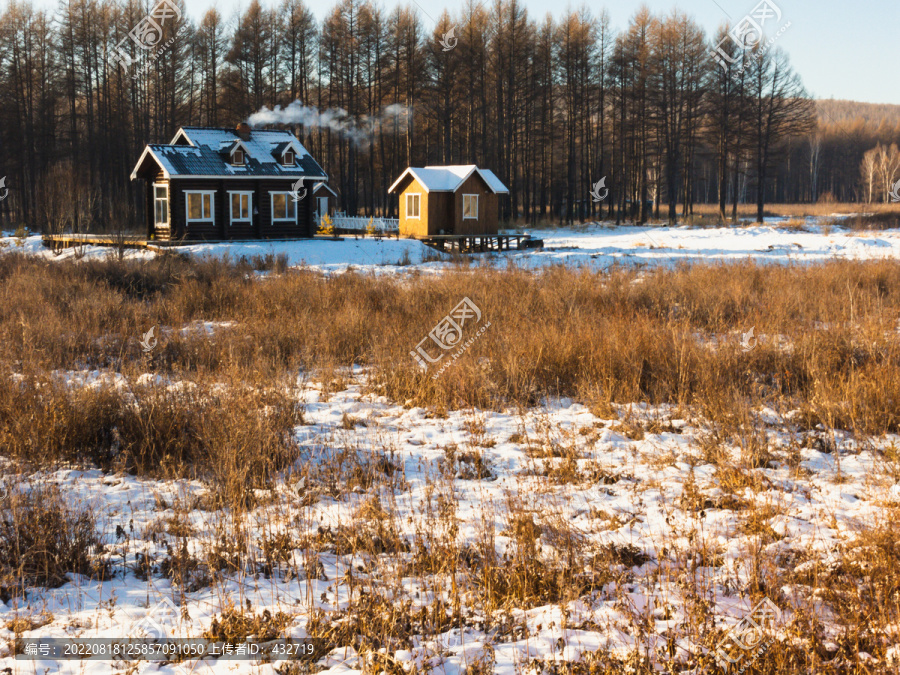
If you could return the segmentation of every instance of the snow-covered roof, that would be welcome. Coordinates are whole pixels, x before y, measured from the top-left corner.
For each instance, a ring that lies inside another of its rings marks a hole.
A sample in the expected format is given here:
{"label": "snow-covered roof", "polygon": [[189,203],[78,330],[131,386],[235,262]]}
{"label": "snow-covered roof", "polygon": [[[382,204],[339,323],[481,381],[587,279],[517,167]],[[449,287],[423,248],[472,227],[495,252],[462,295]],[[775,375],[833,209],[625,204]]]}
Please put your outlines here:
{"label": "snow-covered roof", "polygon": [[477,173],[494,193],[508,193],[508,189],[493,172],[487,169],[481,169],[474,165],[447,165],[443,166],[408,167],[387,191],[392,193],[408,175],[413,176],[423,187],[428,192],[455,192],[473,173]]}
{"label": "snow-covered roof", "polygon": [[[264,163],[277,163],[275,151],[278,147],[282,152],[286,145],[292,145],[298,158],[309,154],[305,148],[290,131],[284,130],[253,129],[248,140],[241,140],[247,151],[248,155]],[[235,129],[221,128],[191,127],[182,127],[173,139],[173,145],[181,134],[193,146],[208,146],[212,148],[219,148],[224,143],[230,142],[241,138]]]}
{"label": "snow-covered roof", "polygon": [[[146,147],[131,176],[134,180],[148,155],[154,159],[167,177],[258,177],[262,176],[292,178],[305,177],[327,179],[327,175],[304,147],[290,131],[280,130],[253,129],[248,139],[242,139],[235,129],[194,127],[182,127],[169,144],[151,144]],[[237,166],[230,164],[228,155],[237,144],[245,150],[245,165]],[[291,147],[295,153],[295,166],[284,166],[278,161],[287,147]]]}

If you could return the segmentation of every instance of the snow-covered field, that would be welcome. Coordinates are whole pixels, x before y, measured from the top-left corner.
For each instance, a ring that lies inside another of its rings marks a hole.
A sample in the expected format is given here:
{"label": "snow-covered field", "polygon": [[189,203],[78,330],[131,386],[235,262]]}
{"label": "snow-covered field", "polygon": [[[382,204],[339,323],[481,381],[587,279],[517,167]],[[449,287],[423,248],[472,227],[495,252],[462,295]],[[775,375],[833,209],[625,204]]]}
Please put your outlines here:
{"label": "snow-covered field", "polygon": [[[536,526],[540,554],[551,560],[562,557],[567,536],[584,549],[631,551],[633,567],[620,564],[587,598],[507,612],[517,630],[487,629],[473,580],[460,573],[463,628],[443,628],[386,654],[407,668],[431,668],[434,673],[462,673],[477,660],[491,659],[495,673],[518,673],[529,662],[575,661],[598,649],[625,656],[638,646],[659,664],[680,662],[705,650],[687,628],[687,607],[700,595],[720,628],[733,625],[751,609],[736,590],[748,582],[761,540],[770,555],[782,554],[792,567],[834,562],[838,545],[900,499],[900,486],[879,468],[877,449],[838,435],[832,448],[798,443],[788,418],[768,409],[758,419],[776,455],[767,468],[747,469],[753,483],[728,494],[701,448],[702,425],[665,409],[638,408],[627,431],[615,420],[598,418],[583,406],[567,400],[549,401],[542,409],[503,412],[455,411],[443,418],[362,393],[364,375],[357,370],[346,389],[326,397],[316,384],[300,383],[308,425],[296,428],[305,454],[261,506],[233,521],[228,513],[191,508],[207,491],[200,483],[142,481],[129,475],[67,469],[27,477],[30,484],[57,484],[72,500],[89,505],[104,525],[115,577],[101,584],[77,577],[59,589],[31,591],[26,602],[0,606],[0,624],[29,615],[42,625],[23,637],[122,637],[150,611],[171,636],[197,636],[230,605],[290,614],[294,622],[287,635],[304,638],[308,618],[317,610],[337,615],[371,585],[414,612],[434,601],[436,592],[452,605],[449,577],[404,577],[401,563],[412,561],[418,544],[440,539],[440,529],[454,525],[461,550],[492,537],[499,552],[515,550],[512,523],[524,517]],[[264,573],[259,539],[287,532],[297,541],[350,525],[363,531],[381,518],[411,545],[408,552],[338,556],[326,546],[313,551],[296,549]],[[251,533],[255,558],[215,582],[205,581],[202,563],[184,591],[156,573],[142,580],[135,571],[139,554],[155,569],[183,544],[185,555],[203,561],[229,526]],[[338,454],[384,459],[394,468],[366,491],[338,480],[338,495],[324,488]],[[158,672],[268,672],[285,664],[209,661],[158,665]],[[125,667],[121,662],[29,662],[27,672],[103,673]],[[360,657],[346,644],[333,644],[330,656],[319,664],[335,675],[361,670]],[[748,526],[747,513],[764,508],[773,534],[767,542]],[[812,602],[802,587],[783,587],[777,592],[800,608]],[[153,609],[167,598],[182,607],[181,616]],[[563,481],[563,457],[577,457],[574,476]],[[440,513],[432,501],[439,495],[450,499],[452,514]],[[25,671],[6,651],[0,667]],[[699,562],[697,550],[717,559],[715,564]],[[635,622],[645,621],[646,635],[635,635]],[[727,448],[734,462],[740,465],[740,449]],[[887,437],[877,447],[899,443],[900,438]],[[667,638],[675,636],[677,648],[667,652]],[[1,628],[0,639],[13,639],[12,631]]]}
{"label": "snow-covered field", "polygon": [[[721,262],[748,260],[775,264],[823,262],[836,259],[876,259],[900,257],[900,230],[858,233],[825,224],[826,219],[808,217],[803,230],[780,227],[789,218],[769,218],[765,224],[726,228],[658,227],[620,227],[595,225],[547,230],[526,230],[529,234],[544,241],[544,250],[513,251],[495,255],[486,254],[474,256],[479,262],[505,266],[512,263],[529,269],[552,265],[585,266],[602,269],[614,265],[668,265],[692,261]],[[317,240],[284,242],[268,241],[198,244],[179,247],[177,251],[196,256],[230,256],[234,258],[285,254],[291,265],[300,265],[328,272],[344,271],[349,268],[379,273],[417,269],[437,271],[449,264],[440,260],[446,257],[411,240],[356,238],[346,235],[342,241]],[[70,249],[56,256],[41,245],[40,237],[32,236],[26,240],[20,250],[54,259],[69,259],[77,254],[88,258],[108,255],[109,248],[85,247],[80,251]],[[157,254],[145,251],[129,251],[127,257],[149,257]],[[15,249],[15,240],[7,237],[0,239],[11,249]]]}
{"label": "snow-covered field", "polygon": [[[819,616],[823,654],[837,653],[842,629],[804,578],[839,567],[855,537],[881,522],[887,509],[900,508],[900,437],[860,438],[796,424],[796,410],[755,410],[754,433],[763,438],[768,459],[757,463],[732,442],[712,444],[708,423],[673,408],[636,405],[592,411],[571,400],[548,400],[532,410],[454,410],[441,414],[367,393],[365,372],[357,367],[331,394],[313,377],[299,377],[294,394],[303,407],[305,423],[293,429],[303,454],[245,514],[207,507],[209,487],[198,481],[162,481],[74,466],[17,476],[8,464],[5,481],[29,487],[56,486],[73,508],[89,508],[100,525],[111,575],[102,583],[74,574],[61,588],[29,588],[26,597],[0,602],[0,670],[35,673],[135,672],[135,665],[114,661],[16,661],[8,646],[15,637],[128,637],[150,618],[171,637],[199,637],[234,606],[252,615],[288,616],[287,637],[304,638],[312,625],[331,625],[335,638],[316,668],[333,675],[368,672],[519,673],[580,662],[597,652],[624,660],[639,652],[660,672],[701,673],[683,667],[710,651],[710,638],[735,625],[753,609],[746,591],[765,565],[782,586],[768,590],[784,611],[772,634],[785,644],[797,639],[794,615]],[[713,229],[592,226],[529,232],[544,241],[544,250],[478,256],[476,264],[537,268],[548,266],[674,265],[684,261],[754,261],[773,264],[900,258],[900,231],[853,233],[810,219],[803,230],[781,228],[777,219],[764,225]],[[287,254],[290,264],[338,274],[351,268],[376,273],[439,272],[454,263],[414,241],[345,238],[341,241],[263,242],[189,245],[178,250],[196,256]],[[604,561],[576,573],[591,589],[551,601],[493,605],[477,562],[488,546],[511,571],[522,556],[551,570],[564,569],[572,553]],[[376,597],[412,619],[444,606],[453,621],[414,621],[408,638],[387,639],[379,655],[356,653],[341,626]],[[206,661],[140,664],[140,672],[290,673],[286,662]],[[111,385],[121,390],[157,381],[158,375],[72,371],[57,373],[72,387]],[[74,249],[54,256],[35,236],[22,242],[4,236],[4,247],[55,260],[72,259]],[[422,572],[420,563],[451,551],[458,557],[450,567]],[[169,330],[214,332],[225,324],[204,323]],[[88,259],[109,255],[109,249],[90,246],[76,253]],[[887,672],[892,664],[867,655],[874,672]],[[350,555],[342,546],[355,538],[370,541]],[[151,251],[127,251],[129,260],[155,256]],[[887,653],[900,655],[900,630]],[[229,555],[230,564],[216,568],[210,560]]]}

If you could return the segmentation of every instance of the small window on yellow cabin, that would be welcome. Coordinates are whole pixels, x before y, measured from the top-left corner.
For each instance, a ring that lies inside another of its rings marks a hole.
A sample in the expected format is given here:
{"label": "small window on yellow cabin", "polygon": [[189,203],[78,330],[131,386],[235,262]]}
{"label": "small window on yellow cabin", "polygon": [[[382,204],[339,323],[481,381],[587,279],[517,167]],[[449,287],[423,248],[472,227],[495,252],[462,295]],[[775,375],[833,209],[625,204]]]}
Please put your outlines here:
{"label": "small window on yellow cabin", "polygon": [[406,218],[420,218],[420,193],[410,193],[406,195]]}

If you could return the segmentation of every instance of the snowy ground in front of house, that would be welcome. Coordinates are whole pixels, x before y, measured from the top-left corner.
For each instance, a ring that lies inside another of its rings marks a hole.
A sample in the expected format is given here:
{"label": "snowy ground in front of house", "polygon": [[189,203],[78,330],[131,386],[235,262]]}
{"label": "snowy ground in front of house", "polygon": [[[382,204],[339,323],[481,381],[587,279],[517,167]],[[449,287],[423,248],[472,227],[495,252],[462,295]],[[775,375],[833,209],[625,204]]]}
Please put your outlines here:
{"label": "snowy ground in front of house", "polygon": [[[234,523],[225,512],[192,508],[207,490],[200,482],[143,480],[129,475],[69,469],[18,477],[25,485],[56,484],[71,504],[88,504],[101,522],[114,576],[101,584],[78,577],[57,589],[30,589],[25,601],[0,603],[0,646],[15,637],[7,624],[25,616],[42,625],[21,637],[125,637],[150,614],[171,637],[199,636],[228,605],[291,615],[290,637],[304,638],[310,611],[340,612],[349,602],[348,568],[352,566],[356,593],[384,589],[398,605],[408,599],[414,610],[441,592],[450,600],[450,580],[438,577],[427,583],[401,572],[425,533],[436,536],[456,522],[458,543],[478,543],[490,531],[499,554],[512,549],[511,514],[530,514],[540,529],[540,554],[552,560],[567,537],[575,537],[581,547],[632,546],[647,558],[637,566],[616,570],[620,578],[575,601],[509,612],[515,631],[483,628],[475,601],[463,600],[464,627],[416,636],[411,649],[389,649],[386,655],[408,668],[457,675],[477,661],[493,660],[495,673],[515,675],[529,662],[577,661],[597,649],[626,655],[636,644],[659,664],[669,663],[667,636],[676,636],[674,661],[704,649],[682,633],[690,603],[708,601],[718,626],[732,626],[750,610],[750,602],[740,593],[751,573],[748,563],[761,541],[747,525],[748,510],[759,509],[776,535],[764,550],[775,559],[833,562],[837,546],[880,517],[886,504],[900,502],[900,486],[879,468],[879,449],[900,443],[900,438],[887,437],[862,446],[839,432],[823,453],[791,434],[790,414],[758,410],[758,420],[778,458],[765,468],[749,469],[759,486],[742,488],[727,499],[698,442],[703,426],[669,408],[634,407],[633,420],[644,433],[634,434],[569,400],[553,400],[528,411],[453,410],[444,418],[366,393],[364,372],[356,370],[342,391],[327,395],[320,386],[300,378],[296,395],[305,407],[306,425],[294,429],[304,451],[292,475],[286,473],[253,511],[239,520],[254,545],[254,565],[226,572],[211,586],[198,575],[197,587],[181,591],[157,570],[145,581],[134,574],[137,553],[146,554],[154,566],[181,549],[201,561]],[[295,548],[288,559],[261,575],[260,536],[288,532],[297,540],[327,528],[366,523],[363,507],[375,494],[412,552],[346,557]],[[396,468],[378,487],[361,490],[339,480],[327,490],[323,477],[339,454],[368,461],[383,458]],[[16,661],[5,646],[0,647],[0,671],[98,674],[124,670],[122,661]],[[143,672],[274,673],[280,662],[211,661],[145,665]],[[331,654],[319,663],[329,675],[351,675],[364,669],[350,645],[334,643]],[[579,469],[593,478],[560,483],[544,475],[559,451],[575,450]],[[481,452],[488,472],[466,478],[448,463],[449,447],[461,455]],[[785,587],[776,591],[788,622],[793,608],[804,603],[802,589]],[[184,518],[192,531],[182,539],[161,524]],[[692,552],[700,547],[713,552],[716,562],[704,567]],[[826,614],[821,616],[826,637],[838,637]],[[176,613],[156,608],[168,600],[178,606]],[[699,493],[706,508],[687,507]],[[736,463],[741,451],[727,447]]]}
{"label": "snowy ground in front of house", "polygon": [[[782,227],[790,218],[767,218],[765,224],[711,228],[652,226],[645,227],[601,225],[596,224],[546,230],[523,230],[529,234],[544,241],[544,249],[473,255],[470,259],[477,264],[506,266],[512,264],[527,268],[539,268],[551,265],[583,266],[602,270],[613,265],[672,265],[684,262],[732,262],[746,260],[775,264],[813,263],[839,259],[900,259],[900,230],[853,232],[832,224],[841,218],[833,216],[825,218],[808,217],[802,230]],[[386,238],[379,240],[349,235],[340,240],[266,241],[191,244],[177,248],[179,252],[198,257],[227,255],[233,258],[285,254],[291,266],[303,266],[327,272],[341,272],[351,269],[381,273],[395,273],[413,270],[439,271],[450,264],[449,257],[434,251],[415,241]],[[21,250],[52,259],[67,259],[77,256],[92,258],[109,255],[110,248],[85,246],[82,250],[68,249],[57,256],[43,247],[39,236],[28,237],[20,247],[14,238],[7,236],[0,239],[6,250]],[[126,251],[128,258],[147,258],[157,254],[147,251]]]}

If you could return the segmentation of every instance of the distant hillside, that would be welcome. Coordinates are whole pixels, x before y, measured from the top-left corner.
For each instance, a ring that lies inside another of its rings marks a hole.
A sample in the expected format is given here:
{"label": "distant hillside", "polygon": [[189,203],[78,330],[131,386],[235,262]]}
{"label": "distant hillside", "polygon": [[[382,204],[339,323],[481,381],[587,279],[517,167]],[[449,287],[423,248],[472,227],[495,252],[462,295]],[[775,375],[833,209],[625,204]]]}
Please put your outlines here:
{"label": "distant hillside", "polygon": [[890,104],[877,104],[843,100],[828,99],[816,101],[819,118],[824,122],[831,122],[840,124],[862,120],[866,126],[878,127],[884,123],[892,127],[900,126],[900,105]]}

